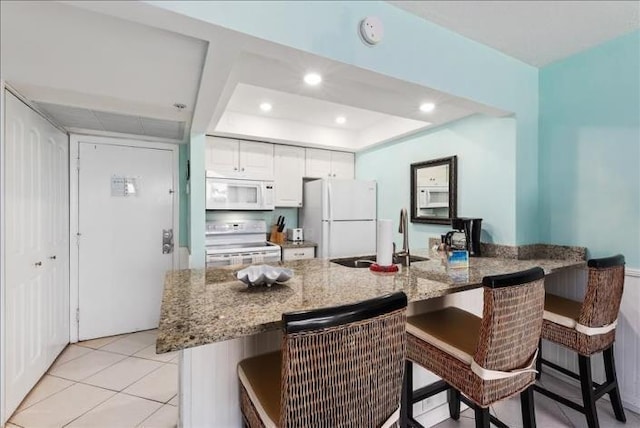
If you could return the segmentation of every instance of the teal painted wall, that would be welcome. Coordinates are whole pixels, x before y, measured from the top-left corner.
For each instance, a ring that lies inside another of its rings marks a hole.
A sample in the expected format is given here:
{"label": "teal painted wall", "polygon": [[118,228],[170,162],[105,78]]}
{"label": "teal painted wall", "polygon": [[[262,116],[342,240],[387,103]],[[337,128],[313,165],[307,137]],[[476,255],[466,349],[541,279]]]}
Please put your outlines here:
{"label": "teal painted wall", "polygon": [[189,247],[188,224],[188,209],[189,201],[187,191],[187,180],[186,178],[189,147],[186,143],[179,146],[179,189],[180,195],[179,218],[179,246],[184,247]]}
{"label": "teal painted wall", "polygon": [[[514,118],[493,118],[481,116],[472,116],[448,125],[356,154],[356,177],[362,179],[375,179],[378,184],[378,218],[392,219],[397,226],[401,207],[410,208],[410,164],[427,160],[456,155],[458,159],[458,216],[483,218],[483,241],[513,245],[516,240],[515,205],[514,185],[515,177],[515,167],[513,160],[515,152],[516,125]],[[428,248],[428,237],[437,237],[450,230],[450,226],[410,223],[410,247],[415,248]],[[398,233],[395,240],[397,245],[401,245],[401,237]]]}
{"label": "teal painted wall", "polygon": [[205,191],[205,180],[206,174],[204,156],[206,135],[191,135],[189,146],[190,172],[188,218],[189,218],[189,243],[190,255],[189,264],[190,268],[201,268],[205,266]]}
{"label": "teal painted wall", "polygon": [[[504,167],[516,171],[510,197],[515,201],[515,244],[539,242],[538,223],[538,70],[493,49],[429,22],[384,2],[354,1],[328,2],[324,1],[236,2],[201,2],[151,1],[156,6],[197,19],[267,40],[400,79],[416,83],[515,113],[516,121],[516,137],[511,159],[504,159]],[[360,20],[369,14],[381,18],[385,26],[385,40],[374,48],[366,46],[360,41],[356,31]],[[204,222],[204,213],[191,212],[191,218],[201,217],[197,222]],[[205,153],[192,150],[191,155],[202,159]]]}
{"label": "teal painted wall", "polygon": [[591,257],[599,257],[621,252],[626,256],[628,266],[640,269],[640,30],[540,69],[540,228],[542,241],[560,244],[586,246]]}

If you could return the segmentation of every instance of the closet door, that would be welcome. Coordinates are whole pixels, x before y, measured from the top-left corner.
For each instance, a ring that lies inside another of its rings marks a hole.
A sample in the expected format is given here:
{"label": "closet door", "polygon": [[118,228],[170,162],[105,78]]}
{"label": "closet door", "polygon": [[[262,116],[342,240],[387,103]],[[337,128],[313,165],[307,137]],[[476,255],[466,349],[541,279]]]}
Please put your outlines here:
{"label": "closet door", "polygon": [[5,324],[5,363],[6,412],[10,415],[47,369],[68,342],[69,321],[68,316],[68,243],[63,234],[68,235],[68,170],[66,156],[68,148],[68,138],[11,94],[6,92],[5,165],[6,229]]}

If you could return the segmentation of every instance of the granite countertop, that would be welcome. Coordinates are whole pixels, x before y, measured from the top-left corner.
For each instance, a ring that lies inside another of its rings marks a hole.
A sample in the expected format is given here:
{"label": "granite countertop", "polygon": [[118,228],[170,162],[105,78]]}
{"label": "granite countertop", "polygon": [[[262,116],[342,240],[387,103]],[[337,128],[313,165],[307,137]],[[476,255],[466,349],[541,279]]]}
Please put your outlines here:
{"label": "granite countertop", "polygon": [[285,241],[280,244],[276,244],[279,245],[282,249],[295,248],[303,248],[316,247],[317,243],[310,241],[304,240],[306,241]]}
{"label": "granite countertop", "polygon": [[[285,312],[312,309],[351,303],[398,291],[404,291],[410,303],[480,287],[483,276],[514,272],[537,266],[542,267],[547,274],[564,269],[582,267],[586,265],[585,261],[540,259],[522,260],[483,257],[470,259],[470,267],[466,269],[449,269],[437,255],[430,260],[412,263],[411,268],[403,268],[399,273],[387,276],[376,274],[365,268],[349,268],[331,262],[327,259],[314,259],[280,262],[279,265],[294,270],[294,277],[282,284],[274,284],[271,288],[261,287],[250,288],[236,279],[235,274],[241,267],[184,270],[170,271],[166,277],[157,342],[157,353],[174,351],[274,330],[280,327],[281,315]],[[427,251],[413,253],[425,256]]]}

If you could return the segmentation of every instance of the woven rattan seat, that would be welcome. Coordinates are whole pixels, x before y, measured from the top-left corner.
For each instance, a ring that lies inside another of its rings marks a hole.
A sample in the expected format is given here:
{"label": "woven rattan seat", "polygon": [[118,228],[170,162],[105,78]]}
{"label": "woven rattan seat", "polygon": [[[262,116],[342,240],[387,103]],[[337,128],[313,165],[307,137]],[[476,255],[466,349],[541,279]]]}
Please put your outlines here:
{"label": "woven rattan seat", "polygon": [[[618,388],[613,351],[615,331],[624,285],[624,256],[618,255],[612,257],[589,260],[587,289],[583,303],[548,294],[545,300],[545,311],[542,334],[542,339],[561,345],[577,353],[580,373],[576,374],[541,357],[542,343],[540,341],[540,357],[538,361],[539,374],[543,364],[581,381],[583,404],[577,404],[536,384],[535,390],[586,415],[589,428],[599,427],[595,403],[597,399],[608,393],[617,419],[621,421],[626,421]],[[600,386],[592,381],[590,356],[602,351],[607,381]]]}
{"label": "woven rattan seat", "polygon": [[406,297],[403,292],[346,306],[301,312],[283,314],[283,338],[281,351],[254,357],[241,361],[238,367],[240,386],[240,404],[244,422],[249,427],[365,427],[378,428],[397,427],[404,363],[406,355]]}
{"label": "woven rattan seat", "polygon": [[481,318],[460,309],[451,307],[441,310],[413,316],[407,319],[407,333],[438,348],[465,363],[470,365],[477,346],[481,322]]}
{"label": "woven rattan seat", "polygon": [[545,309],[543,319],[570,328],[575,328],[579,318],[582,304],[579,302],[547,293],[545,296]]}
{"label": "woven rattan seat", "polygon": [[[535,426],[532,385],[535,381],[535,373],[532,369],[541,332],[544,303],[544,272],[539,267],[522,272],[484,278],[484,302],[483,317],[479,318],[458,308],[448,308],[435,312],[409,317],[407,323],[407,359],[403,408],[403,425],[408,426],[422,426],[412,418],[412,404],[448,389],[451,418],[458,419],[460,410],[460,400],[475,408],[476,415],[476,426],[488,427],[490,420],[499,426],[506,426],[489,414],[488,406],[496,402],[520,393],[523,406],[523,419],[525,427]],[[442,378],[442,381],[414,391],[412,384],[412,363],[418,364]]]}

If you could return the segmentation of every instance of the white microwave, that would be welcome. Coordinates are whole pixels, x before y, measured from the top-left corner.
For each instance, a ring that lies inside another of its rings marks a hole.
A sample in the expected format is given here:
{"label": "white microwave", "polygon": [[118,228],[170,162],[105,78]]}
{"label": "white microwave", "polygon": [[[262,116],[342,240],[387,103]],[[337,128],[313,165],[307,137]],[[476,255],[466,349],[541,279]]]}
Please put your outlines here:
{"label": "white microwave", "polygon": [[263,181],[206,177],[206,210],[274,210],[274,181]]}
{"label": "white microwave", "polygon": [[448,186],[418,186],[418,209],[445,208],[449,206],[449,191]]}

